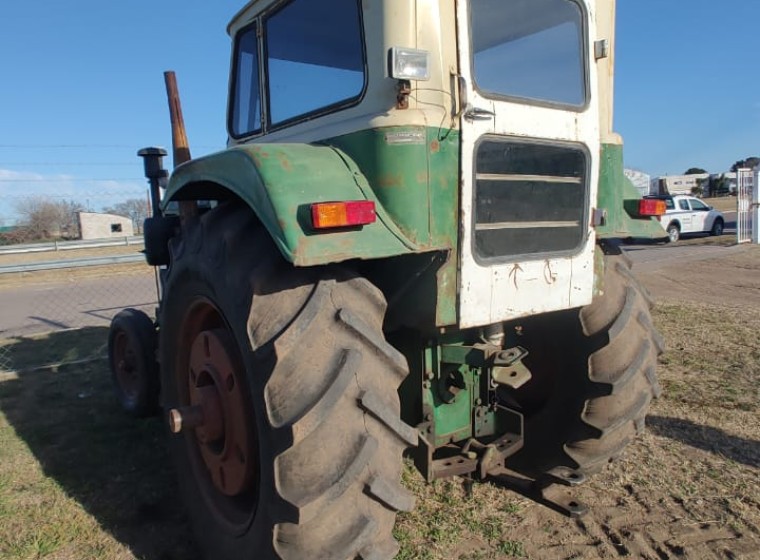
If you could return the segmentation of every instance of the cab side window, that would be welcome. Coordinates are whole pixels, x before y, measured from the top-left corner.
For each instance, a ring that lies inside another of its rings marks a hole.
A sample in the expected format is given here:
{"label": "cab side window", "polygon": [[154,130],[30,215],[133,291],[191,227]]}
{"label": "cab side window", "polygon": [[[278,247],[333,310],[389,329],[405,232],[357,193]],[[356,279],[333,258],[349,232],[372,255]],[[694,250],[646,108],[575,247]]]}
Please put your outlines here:
{"label": "cab side window", "polygon": [[269,124],[276,126],[317,112],[321,113],[359,99],[363,93],[365,81],[364,54],[360,8],[357,0],[296,0],[289,3],[265,20],[265,37],[269,108]]}
{"label": "cab side window", "polygon": [[682,199],[680,200],[679,201],[679,208],[686,211],[690,210],[688,201],[686,199]]}

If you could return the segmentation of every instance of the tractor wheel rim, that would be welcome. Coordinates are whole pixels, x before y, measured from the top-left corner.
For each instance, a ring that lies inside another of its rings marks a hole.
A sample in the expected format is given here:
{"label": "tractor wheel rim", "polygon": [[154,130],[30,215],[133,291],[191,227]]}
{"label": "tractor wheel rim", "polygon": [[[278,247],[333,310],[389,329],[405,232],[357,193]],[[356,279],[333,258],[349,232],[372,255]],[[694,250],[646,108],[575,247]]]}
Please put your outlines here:
{"label": "tractor wheel rim", "polygon": [[175,372],[178,406],[202,410],[201,423],[181,433],[196,484],[210,513],[227,532],[233,535],[242,534],[252,522],[258,503],[258,446],[254,413],[247,387],[245,368],[232,332],[222,314],[214,304],[200,296],[192,302],[184,316],[177,347],[178,357]]}
{"label": "tractor wheel rim", "polygon": [[123,330],[119,330],[116,334],[114,341],[113,365],[119,387],[127,400],[135,400],[139,394],[140,380],[140,374],[134,350],[128,333]]}
{"label": "tractor wheel rim", "polygon": [[199,332],[192,345],[190,356],[189,383],[190,405],[199,407],[203,412],[203,424],[195,428],[195,434],[201,455],[216,489],[227,496],[235,496],[249,489],[255,465],[252,459],[249,431],[246,418],[249,413],[246,407],[240,368],[236,367],[232,349],[234,344],[228,330],[222,328]]}

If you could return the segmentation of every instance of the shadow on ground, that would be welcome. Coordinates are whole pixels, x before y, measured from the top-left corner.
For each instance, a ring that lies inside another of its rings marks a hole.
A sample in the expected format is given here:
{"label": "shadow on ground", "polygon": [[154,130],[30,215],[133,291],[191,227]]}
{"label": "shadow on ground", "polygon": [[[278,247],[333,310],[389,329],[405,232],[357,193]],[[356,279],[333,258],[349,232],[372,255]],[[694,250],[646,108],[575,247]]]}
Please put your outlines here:
{"label": "shadow on ground", "polygon": [[647,416],[647,426],[654,434],[676,440],[690,446],[720,455],[732,461],[753,467],[760,468],[760,442],[731,435],[720,429],[695,423],[684,419],[656,416]]}
{"label": "shadow on ground", "polygon": [[164,428],[158,419],[136,420],[125,415],[116,405],[106,361],[102,359],[51,369],[25,370],[24,363],[57,362],[61,351],[68,352],[70,360],[104,347],[108,329],[99,327],[51,334],[43,338],[18,339],[12,349],[14,364],[19,372],[16,378],[0,379],[0,408],[17,434],[28,446],[50,478],[94,516],[103,528],[132,550],[135,557],[147,560],[194,560],[198,558],[191,541],[190,532],[183,515],[165,447]]}

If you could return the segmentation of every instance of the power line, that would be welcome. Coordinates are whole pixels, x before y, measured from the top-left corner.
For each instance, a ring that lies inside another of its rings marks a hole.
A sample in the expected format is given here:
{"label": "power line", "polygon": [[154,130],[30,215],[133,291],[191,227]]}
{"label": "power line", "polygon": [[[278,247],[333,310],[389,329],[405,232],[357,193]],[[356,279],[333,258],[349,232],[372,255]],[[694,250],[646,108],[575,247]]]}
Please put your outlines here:
{"label": "power line", "polygon": [[141,165],[141,161],[136,157],[134,161],[126,162],[45,162],[0,162],[0,166],[124,166]]}
{"label": "power line", "polygon": [[109,145],[105,144],[101,145],[87,144],[51,144],[47,145],[41,144],[0,144],[0,148],[5,149],[134,149],[134,145]]}
{"label": "power line", "polygon": [[0,179],[0,183],[45,183],[76,182],[105,182],[128,181],[146,181],[145,177],[137,178],[108,178],[104,179],[86,178],[72,177],[70,178],[66,178],[26,179]]}
{"label": "power line", "polygon": [[[122,149],[137,150],[136,145],[100,144],[14,144],[0,144],[0,149]],[[218,150],[223,149],[226,145],[204,145],[194,144],[190,148],[205,149],[213,149]]]}

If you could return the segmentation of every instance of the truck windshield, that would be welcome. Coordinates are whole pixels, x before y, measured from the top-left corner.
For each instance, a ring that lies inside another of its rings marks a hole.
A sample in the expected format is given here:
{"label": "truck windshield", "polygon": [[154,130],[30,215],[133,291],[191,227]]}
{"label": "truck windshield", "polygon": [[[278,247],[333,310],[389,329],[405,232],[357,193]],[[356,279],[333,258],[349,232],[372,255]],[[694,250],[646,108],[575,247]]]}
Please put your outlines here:
{"label": "truck windshield", "polygon": [[575,0],[471,0],[471,33],[474,57],[474,77],[477,87],[484,95],[492,97],[510,97],[581,108],[587,102],[584,11]]}

